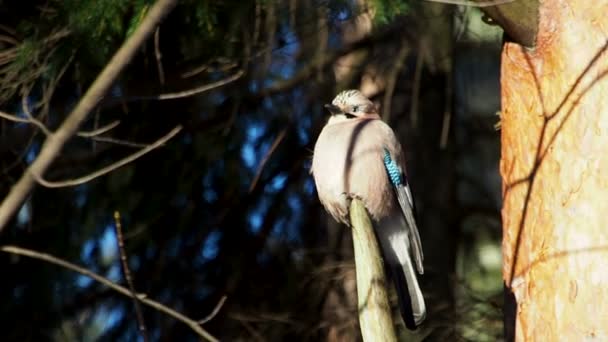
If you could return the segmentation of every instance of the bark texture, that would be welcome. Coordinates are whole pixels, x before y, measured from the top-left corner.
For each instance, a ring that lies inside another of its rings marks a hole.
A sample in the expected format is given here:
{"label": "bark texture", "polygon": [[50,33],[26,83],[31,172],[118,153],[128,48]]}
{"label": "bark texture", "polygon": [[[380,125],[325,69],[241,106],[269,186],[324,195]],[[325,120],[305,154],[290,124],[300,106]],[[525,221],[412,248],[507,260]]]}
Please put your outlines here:
{"label": "bark texture", "polygon": [[501,169],[504,199],[503,215],[503,274],[512,311],[507,307],[506,328],[507,340],[530,341],[579,341],[587,339],[608,340],[608,82],[606,78],[608,71],[607,39],[608,35],[608,0],[592,1],[582,0],[568,1],[543,1],[539,10],[539,28],[535,50],[527,50],[514,43],[505,43],[502,54],[502,146]]}

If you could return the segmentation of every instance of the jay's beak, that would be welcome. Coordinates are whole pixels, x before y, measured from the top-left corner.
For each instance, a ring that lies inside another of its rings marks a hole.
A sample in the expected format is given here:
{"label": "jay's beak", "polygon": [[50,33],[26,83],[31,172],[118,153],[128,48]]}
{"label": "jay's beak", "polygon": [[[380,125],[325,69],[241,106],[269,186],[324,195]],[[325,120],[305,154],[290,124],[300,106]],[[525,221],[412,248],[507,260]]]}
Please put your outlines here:
{"label": "jay's beak", "polygon": [[339,107],[332,104],[325,104],[324,107],[329,110],[329,111],[332,115],[339,114],[343,113],[343,112]]}

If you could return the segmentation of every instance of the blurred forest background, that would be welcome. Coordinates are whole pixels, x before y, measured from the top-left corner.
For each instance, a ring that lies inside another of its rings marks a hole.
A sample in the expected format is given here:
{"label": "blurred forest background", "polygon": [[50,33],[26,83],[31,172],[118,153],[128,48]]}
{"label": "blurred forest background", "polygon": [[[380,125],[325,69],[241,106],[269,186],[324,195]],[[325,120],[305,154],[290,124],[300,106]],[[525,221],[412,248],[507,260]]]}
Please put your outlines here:
{"label": "blurred forest background", "polygon": [[[110,174],[74,187],[50,188],[38,186],[0,237],[0,245],[16,245],[57,256],[126,286],[121,265],[113,212],[121,212],[126,254],[135,289],[197,321],[210,315],[225,295],[221,308],[201,326],[222,341],[354,341],[359,339],[351,236],[347,228],[334,222],[320,206],[309,170],[314,142],[328,116],[323,107],[338,91],[356,87],[380,105],[383,118],[394,128],[405,147],[426,258],[426,274],[420,279],[429,310],[427,322],[415,332],[406,331],[399,319],[399,332],[405,341],[494,341],[502,339],[501,238],[498,117],[501,29],[487,24],[478,9],[411,0],[182,0],[163,22],[59,156],[44,177],[53,182],[86,175],[145,147],[181,124],[184,130],[161,147]],[[3,197],[37,155],[48,131],[56,129],[121,44],[141,22],[153,0],[46,0],[22,1],[0,0],[0,110],[19,120],[0,119],[0,190]],[[39,260],[1,252],[1,341],[141,341],[134,301],[85,276]],[[193,341],[199,339],[188,326],[148,306],[141,307],[150,341]],[[97,136],[90,132],[106,127],[113,128]]]}

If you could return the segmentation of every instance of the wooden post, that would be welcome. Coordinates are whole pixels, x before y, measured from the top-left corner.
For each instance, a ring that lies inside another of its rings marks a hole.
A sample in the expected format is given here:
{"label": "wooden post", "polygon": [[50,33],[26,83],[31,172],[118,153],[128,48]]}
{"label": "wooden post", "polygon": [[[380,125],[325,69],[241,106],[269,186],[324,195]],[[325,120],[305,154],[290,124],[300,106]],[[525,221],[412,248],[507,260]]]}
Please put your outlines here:
{"label": "wooden post", "polygon": [[390,305],[388,300],[386,279],[379,246],[370,220],[365,207],[359,199],[353,199],[350,206],[350,217],[352,228],[356,273],[359,319],[363,342],[392,342],[397,340],[395,334]]}

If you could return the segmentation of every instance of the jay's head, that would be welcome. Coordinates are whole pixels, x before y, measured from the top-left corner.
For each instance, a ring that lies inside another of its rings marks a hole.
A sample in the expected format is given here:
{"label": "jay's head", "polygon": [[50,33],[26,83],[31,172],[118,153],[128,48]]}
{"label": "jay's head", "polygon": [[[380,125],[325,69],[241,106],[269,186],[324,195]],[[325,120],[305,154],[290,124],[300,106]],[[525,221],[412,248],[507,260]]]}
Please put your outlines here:
{"label": "jay's head", "polygon": [[325,107],[329,110],[332,115],[332,118],[337,117],[343,119],[347,119],[368,117],[372,117],[376,118],[378,115],[377,109],[373,102],[367,98],[358,90],[346,90],[338,94],[333,100],[331,104],[326,104]]}

